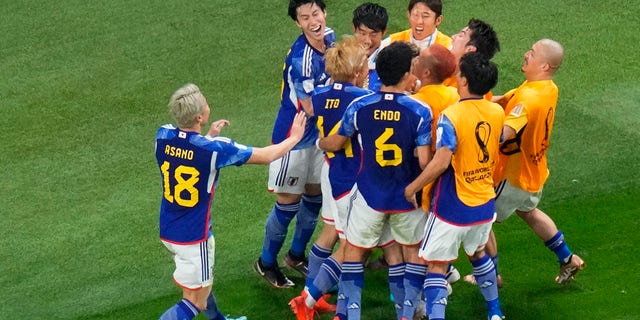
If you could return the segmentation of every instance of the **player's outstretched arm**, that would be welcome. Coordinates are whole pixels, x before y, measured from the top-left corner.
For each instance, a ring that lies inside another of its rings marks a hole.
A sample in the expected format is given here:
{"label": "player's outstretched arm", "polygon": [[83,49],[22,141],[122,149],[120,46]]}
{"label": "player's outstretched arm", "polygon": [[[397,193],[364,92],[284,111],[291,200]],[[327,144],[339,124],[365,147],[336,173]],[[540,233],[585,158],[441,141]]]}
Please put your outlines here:
{"label": "player's outstretched arm", "polygon": [[247,163],[254,164],[268,164],[273,161],[282,157],[288,152],[300,141],[304,134],[306,123],[306,116],[304,112],[299,112],[295,117],[292,125],[289,137],[280,143],[260,148],[254,147],[253,152]]}

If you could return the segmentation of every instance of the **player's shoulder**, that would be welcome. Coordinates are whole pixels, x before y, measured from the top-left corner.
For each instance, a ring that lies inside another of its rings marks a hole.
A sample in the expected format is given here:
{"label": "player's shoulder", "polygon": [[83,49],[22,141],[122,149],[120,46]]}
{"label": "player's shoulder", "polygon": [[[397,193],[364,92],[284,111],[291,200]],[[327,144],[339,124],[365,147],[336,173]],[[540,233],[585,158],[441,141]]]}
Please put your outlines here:
{"label": "player's shoulder", "polygon": [[398,97],[398,102],[404,106],[409,108],[413,111],[421,115],[427,114],[431,115],[431,107],[427,102],[420,100],[415,97],[407,95],[402,95]]}
{"label": "player's shoulder", "polygon": [[156,134],[156,139],[170,139],[175,136],[176,132],[175,134],[177,128],[172,124],[165,124],[161,126],[160,126]]}
{"label": "player's shoulder", "polygon": [[312,99],[314,97],[320,97],[324,95],[328,94],[334,90],[334,85],[329,85],[323,86],[325,85],[321,86],[316,86],[313,91],[312,95]]}
{"label": "player's shoulder", "polygon": [[330,47],[334,45],[336,41],[336,37],[334,29],[330,27],[326,26],[324,31],[324,35],[325,41],[329,42],[330,43]]}
{"label": "player's shoulder", "polygon": [[355,85],[349,85],[351,86],[346,86],[344,89],[346,92],[351,94],[357,97],[359,97],[374,93],[370,90],[365,88],[359,87]]}

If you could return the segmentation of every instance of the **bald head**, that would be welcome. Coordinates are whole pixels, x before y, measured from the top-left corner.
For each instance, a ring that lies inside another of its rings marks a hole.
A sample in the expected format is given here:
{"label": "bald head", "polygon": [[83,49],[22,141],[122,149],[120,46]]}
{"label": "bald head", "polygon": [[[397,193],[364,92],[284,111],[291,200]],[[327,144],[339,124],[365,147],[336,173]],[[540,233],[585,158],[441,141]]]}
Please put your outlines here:
{"label": "bald head", "polygon": [[553,40],[549,39],[542,39],[538,41],[542,49],[542,53],[553,72],[558,69],[561,65],[563,60],[564,50],[561,44]]}
{"label": "bald head", "polygon": [[[427,48],[421,50],[418,60],[417,68],[416,68],[419,74],[416,74],[424,84],[435,84],[440,83],[452,75],[456,68],[456,60],[453,54],[448,49],[441,45],[436,43]],[[422,76],[432,78],[428,80],[423,78]],[[426,71],[430,71],[427,74]]]}

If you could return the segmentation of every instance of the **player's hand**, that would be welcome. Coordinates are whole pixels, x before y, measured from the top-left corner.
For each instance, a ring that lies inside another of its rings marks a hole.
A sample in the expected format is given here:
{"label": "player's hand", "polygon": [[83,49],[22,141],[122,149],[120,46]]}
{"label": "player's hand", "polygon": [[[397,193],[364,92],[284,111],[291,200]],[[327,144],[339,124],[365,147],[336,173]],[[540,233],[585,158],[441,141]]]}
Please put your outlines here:
{"label": "player's hand", "polygon": [[296,140],[296,141],[300,141],[302,138],[304,134],[307,120],[306,115],[304,112],[301,112],[297,113],[293,121],[293,122],[290,133],[290,137]]}
{"label": "player's hand", "polygon": [[230,125],[229,121],[225,119],[222,119],[212,122],[211,126],[208,132],[208,136],[214,137],[219,136],[222,129],[223,128]]}
{"label": "player's hand", "polygon": [[404,191],[405,199],[409,202],[413,204],[414,208],[418,209],[418,206],[416,198],[416,192],[414,192],[410,186],[407,186]]}

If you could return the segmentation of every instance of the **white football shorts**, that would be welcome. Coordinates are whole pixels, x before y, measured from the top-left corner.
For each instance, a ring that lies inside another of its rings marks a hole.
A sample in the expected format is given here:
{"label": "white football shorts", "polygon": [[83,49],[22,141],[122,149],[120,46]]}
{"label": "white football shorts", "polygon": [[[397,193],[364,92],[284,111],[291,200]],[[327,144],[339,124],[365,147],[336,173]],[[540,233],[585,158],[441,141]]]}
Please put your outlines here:
{"label": "white football shorts", "polygon": [[514,186],[505,179],[495,188],[496,194],[495,208],[497,214],[496,221],[500,222],[504,221],[512,215],[516,210],[524,212],[528,212],[536,208],[540,201],[542,194],[542,190],[532,193],[518,188]]}
{"label": "white football shorts", "polygon": [[337,200],[332,196],[332,188],[329,179],[329,164],[325,161],[322,168],[321,175],[322,205],[321,213],[323,221],[325,224],[334,226],[338,235],[341,239],[345,239],[344,230],[344,226],[347,218],[351,200],[354,189]]}
{"label": "white football shorts", "polygon": [[471,257],[475,252],[483,249],[488,239],[489,235],[495,215],[492,221],[482,224],[466,226],[455,226],[440,219],[434,214],[430,212],[424,231],[424,237],[419,252],[419,256],[424,260],[428,262],[451,262],[457,260],[460,246],[462,245],[466,254]]}
{"label": "white football shorts", "polygon": [[[357,188],[356,183],[354,200],[350,209],[345,232],[347,241],[354,246],[366,249],[387,245],[394,240],[402,245],[416,245],[420,243],[427,217],[424,211],[420,208],[407,212],[390,214],[381,212],[371,208]],[[390,234],[384,232],[386,224]]]}
{"label": "white football shorts", "polygon": [[320,184],[320,179],[322,165],[324,161],[322,151],[314,146],[305,149],[289,151],[285,156],[270,163],[269,167],[268,190],[277,193],[304,194],[306,184]]}
{"label": "white football shorts", "polygon": [[188,245],[181,245],[163,241],[162,242],[169,251],[173,254],[176,267],[173,276],[175,282],[181,287],[192,290],[196,290],[204,287],[211,286],[213,282],[213,273],[215,258],[215,241],[212,235],[207,240],[200,243]]}

